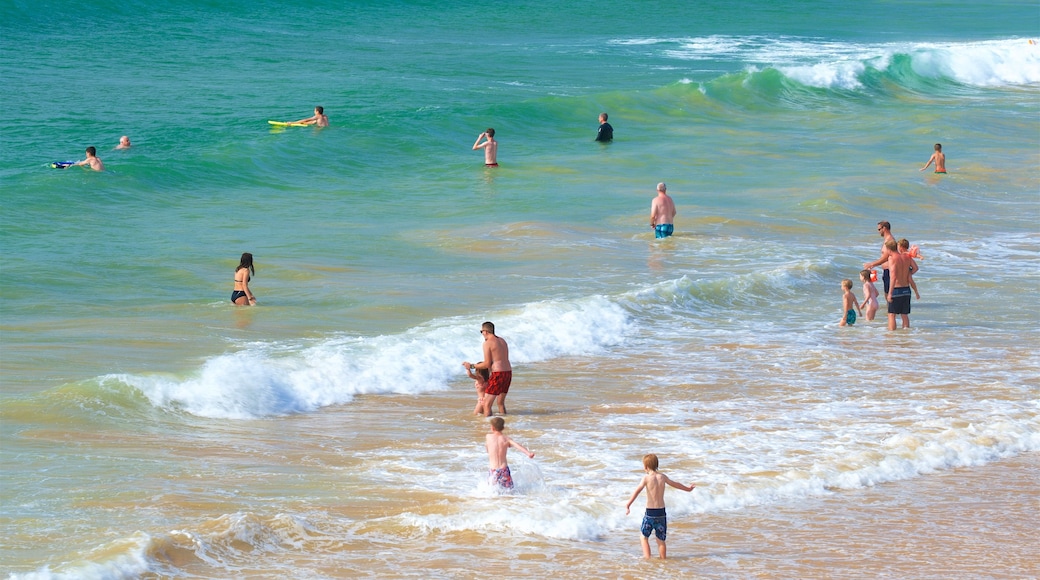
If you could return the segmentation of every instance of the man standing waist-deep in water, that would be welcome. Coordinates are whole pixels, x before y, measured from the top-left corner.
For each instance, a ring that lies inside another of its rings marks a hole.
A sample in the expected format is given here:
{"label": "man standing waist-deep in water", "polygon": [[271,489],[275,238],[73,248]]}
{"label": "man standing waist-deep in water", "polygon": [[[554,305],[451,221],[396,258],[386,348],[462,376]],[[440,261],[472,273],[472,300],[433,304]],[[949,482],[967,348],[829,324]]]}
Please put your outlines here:
{"label": "man standing waist-deep in water", "polygon": [[673,199],[666,194],[667,189],[665,183],[662,182],[657,185],[657,195],[652,202],[651,208],[650,221],[651,228],[655,229],[655,238],[665,238],[671,236],[674,230],[673,221],[676,214],[676,210]]}

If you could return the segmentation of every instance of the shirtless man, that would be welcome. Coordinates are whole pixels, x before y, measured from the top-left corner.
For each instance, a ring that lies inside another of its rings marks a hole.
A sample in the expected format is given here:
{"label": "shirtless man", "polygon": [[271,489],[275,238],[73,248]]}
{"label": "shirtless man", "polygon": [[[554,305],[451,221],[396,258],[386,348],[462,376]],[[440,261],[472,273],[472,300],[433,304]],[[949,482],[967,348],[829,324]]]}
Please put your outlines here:
{"label": "shirtless man", "polygon": [[497,397],[499,410],[502,415],[507,414],[504,402],[511,383],[512,371],[508,356],[508,344],[501,338],[496,336],[494,324],[490,322],[484,322],[480,332],[484,336],[483,351],[484,360],[475,364],[463,362],[471,370],[488,369],[491,373],[486,388],[484,400],[484,414],[489,417],[493,414],[492,406]]}
{"label": "shirtless man", "polygon": [[935,164],[935,173],[940,174],[947,174],[945,166],[945,156],[942,151],[942,145],[937,142],[934,146],[934,152],[924,167],[923,167],[918,171],[925,171],[930,165]]}
{"label": "shirtless man", "polygon": [[494,139],[495,131],[493,128],[488,128],[485,132],[479,135],[471,150],[483,148],[485,155],[485,163],[486,167],[498,167],[497,158],[497,150],[498,142]]}
{"label": "shirtless man", "polygon": [[650,223],[651,227],[655,232],[655,238],[665,238],[671,236],[674,230],[673,222],[676,211],[674,203],[671,197],[666,194],[666,184],[662,182],[657,185],[657,195],[653,200],[651,206]]}
{"label": "shirtless man", "polygon": [[323,114],[323,106],[316,106],[314,110],[314,115],[310,117],[292,122],[294,123],[305,124],[309,125],[313,124],[319,127],[326,127],[329,125],[327,116]]}
{"label": "shirtless man", "polygon": [[[877,230],[884,239],[883,245],[881,251],[881,257],[876,261],[864,263],[864,269],[870,270],[883,264],[887,264],[891,254],[887,248],[888,241],[897,242],[891,232],[891,224],[887,221],[880,221],[877,226]],[[887,265],[883,271],[883,288],[886,299],[890,289],[890,271]]]}
{"label": "shirtless man", "polygon": [[96,155],[96,148],[94,146],[90,146],[85,149],[86,157],[87,158],[74,164],[74,166],[87,166],[96,171],[103,171],[105,167],[102,161]]}
{"label": "shirtless man", "polygon": [[132,146],[130,140],[128,136],[124,135],[120,139],[119,143],[115,149],[128,149]]}
{"label": "shirtless man", "polygon": [[910,256],[898,251],[898,243],[894,240],[886,241],[886,247],[889,256],[887,267],[892,277],[892,288],[885,294],[888,302],[888,330],[896,330],[896,314],[900,315],[902,319],[902,328],[906,329],[910,327],[909,315],[911,310],[911,279],[914,262]]}

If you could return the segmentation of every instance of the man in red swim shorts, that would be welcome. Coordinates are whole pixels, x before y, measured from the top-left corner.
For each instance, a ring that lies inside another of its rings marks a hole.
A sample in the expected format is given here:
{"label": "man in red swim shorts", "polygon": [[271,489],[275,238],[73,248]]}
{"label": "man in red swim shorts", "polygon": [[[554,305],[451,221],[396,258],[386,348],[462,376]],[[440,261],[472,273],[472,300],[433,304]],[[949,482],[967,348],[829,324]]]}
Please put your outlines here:
{"label": "man in red swim shorts", "polygon": [[511,382],[512,371],[508,356],[508,346],[505,340],[495,335],[495,328],[493,322],[484,322],[480,332],[484,337],[483,350],[484,360],[478,363],[469,365],[469,369],[487,369],[491,372],[484,398],[484,411],[486,416],[493,416],[492,406],[497,398],[499,412],[503,415],[507,414],[504,401]]}

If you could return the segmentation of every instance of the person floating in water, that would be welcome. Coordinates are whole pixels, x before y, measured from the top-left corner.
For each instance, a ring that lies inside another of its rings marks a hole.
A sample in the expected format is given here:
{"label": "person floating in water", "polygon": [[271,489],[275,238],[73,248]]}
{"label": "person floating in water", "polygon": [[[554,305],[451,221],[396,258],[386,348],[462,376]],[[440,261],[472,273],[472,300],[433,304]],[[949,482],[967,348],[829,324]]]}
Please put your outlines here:
{"label": "person floating in water", "polygon": [[116,147],[116,149],[129,149],[131,146],[131,142],[128,136],[124,135],[125,136],[121,136],[119,143]]}
{"label": "person floating in water", "polygon": [[605,111],[599,115],[599,120],[600,124],[595,141],[600,142],[611,142],[613,138],[613,128],[607,121],[608,115]]}
{"label": "person floating in water", "polygon": [[87,166],[96,171],[104,171],[105,167],[101,159],[96,156],[96,149],[94,146],[90,146],[85,149],[86,159],[75,163],[73,166]]}
{"label": "person floating in water", "polygon": [[319,127],[325,127],[329,126],[328,117],[324,114],[322,106],[316,106],[314,109],[314,115],[307,118],[291,122],[294,124],[315,125]]}
{"label": "person floating in water", "polygon": [[500,417],[494,417],[489,420],[490,428],[489,432],[486,436],[486,445],[489,461],[489,485],[496,486],[510,491],[514,486],[506,456],[509,447],[514,447],[526,454],[529,458],[533,458],[535,454],[502,433],[504,426],[504,419]]}
{"label": "person floating in water", "polygon": [[497,152],[498,142],[494,139],[495,131],[493,128],[489,128],[479,136],[471,149],[475,150],[483,148],[485,155],[485,163],[486,167],[498,167],[497,158]]}
{"label": "person floating in water", "polygon": [[920,168],[920,172],[925,170],[934,163],[935,167],[935,174],[946,174],[947,172],[945,166],[945,156],[942,150],[942,146],[939,142],[934,145],[934,152],[924,167]]}

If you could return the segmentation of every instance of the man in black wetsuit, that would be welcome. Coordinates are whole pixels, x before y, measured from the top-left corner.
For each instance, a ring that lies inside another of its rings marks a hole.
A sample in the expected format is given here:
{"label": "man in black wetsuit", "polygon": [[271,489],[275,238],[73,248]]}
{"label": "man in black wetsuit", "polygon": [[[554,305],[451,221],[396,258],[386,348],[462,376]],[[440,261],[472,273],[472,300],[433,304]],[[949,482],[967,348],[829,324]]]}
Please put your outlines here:
{"label": "man in black wetsuit", "polygon": [[607,122],[608,116],[606,112],[599,114],[599,120],[600,124],[597,135],[595,140],[599,142],[611,142],[613,138],[613,127]]}

